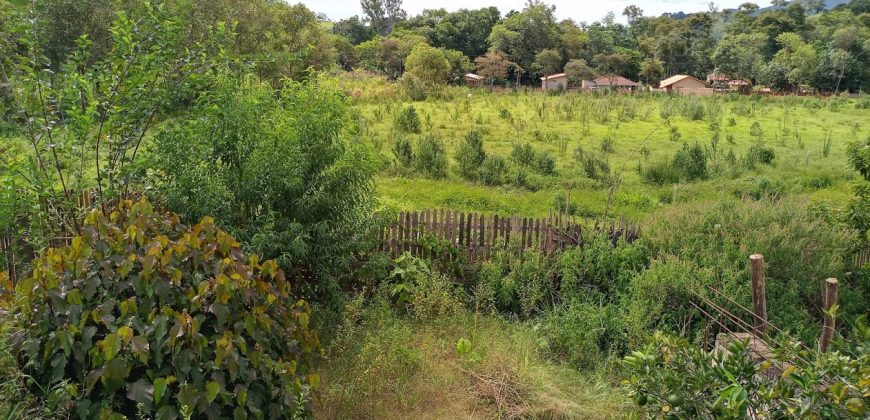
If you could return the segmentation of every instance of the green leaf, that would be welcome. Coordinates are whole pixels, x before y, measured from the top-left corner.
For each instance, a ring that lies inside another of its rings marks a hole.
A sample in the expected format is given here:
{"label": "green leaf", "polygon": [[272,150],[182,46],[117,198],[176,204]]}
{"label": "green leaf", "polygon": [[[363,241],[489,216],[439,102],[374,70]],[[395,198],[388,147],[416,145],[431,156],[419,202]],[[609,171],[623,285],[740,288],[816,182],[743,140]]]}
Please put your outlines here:
{"label": "green leaf", "polygon": [[112,360],[117,355],[121,348],[121,339],[119,335],[115,333],[109,333],[104,339],[99,342],[99,346],[103,352],[103,356],[105,360]]}
{"label": "green leaf", "polygon": [[132,400],[145,405],[146,408],[150,408],[154,400],[154,388],[147,380],[141,379],[127,385],[127,397]]}
{"label": "green leaf", "polygon": [[103,367],[103,372],[101,378],[102,384],[110,391],[114,391],[120,389],[124,384],[124,382],[128,374],[127,369],[127,365],[122,359],[111,359]]}
{"label": "green leaf", "polygon": [[153,400],[159,403],[161,400],[165,392],[167,387],[167,383],[166,379],[161,377],[155,380],[153,386]]}
{"label": "green leaf", "polygon": [[183,406],[194,407],[199,394],[196,388],[189,384],[184,384],[178,394],[178,402]]}
{"label": "green leaf", "polygon": [[206,386],[206,394],[207,400],[210,404],[216,398],[220,390],[220,384],[214,381],[210,381]]}
{"label": "green leaf", "polygon": [[142,336],[136,336],[131,339],[131,349],[135,357],[140,361],[145,364],[147,364],[149,359],[150,353],[150,346],[146,338]]}

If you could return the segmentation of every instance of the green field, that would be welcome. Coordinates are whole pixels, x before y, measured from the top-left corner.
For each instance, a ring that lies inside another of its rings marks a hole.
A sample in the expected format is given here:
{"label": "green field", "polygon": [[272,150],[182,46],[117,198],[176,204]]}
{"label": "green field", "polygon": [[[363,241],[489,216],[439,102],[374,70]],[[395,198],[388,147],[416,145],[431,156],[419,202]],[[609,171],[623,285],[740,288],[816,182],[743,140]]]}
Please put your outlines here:
{"label": "green field", "polygon": [[[804,194],[828,204],[844,203],[852,194],[850,184],[853,174],[845,156],[847,143],[870,136],[870,111],[861,107],[858,100],[838,98],[827,99],[794,97],[774,98],[729,96],[707,97],[681,97],[656,95],[612,96],[571,93],[556,96],[540,93],[490,94],[481,90],[456,95],[456,99],[418,102],[358,103],[363,122],[363,137],[379,151],[385,163],[377,184],[385,203],[408,210],[438,207],[535,216],[546,215],[559,195],[569,198],[578,216],[595,217],[602,215],[608,199],[608,187],[587,177],[573,153],[578,148],[602,154],[622,181],[613,193],[611,213],[638,220],[667,204],[727,196]],[[529,143],[538,152],[548,152],[555,160],[556,175],[540,175],[528,170],[536,188],[494,187],[464,180],[456,174],[454,151],[467,132],[473,129],[482,130],[486,153],[508,158],[515,143]],[[409,135],[415,140],[432,134],[442,141],[450,158],[451,171],[446,179],[428,179],[395,166],[391,145],[400,134],[394,129],[394,115],[411,104],[419,113],[422,133]],[[707,150],[709,176],[696,182],[656,185],[644,181],[638,169],[670,158],[685,145],[697,143]],[[773,163],[749,169],[739,163],[751,145],[759,142],[776,151]],[[715,154],[711,141],[714,123],[718,122],[721,131]],[[611,152],[601,152],[604,141],[610,142]],[[756,121],[762,133],[750,134]],[[728,152],[732,152],[738,164],[727,161]]]}

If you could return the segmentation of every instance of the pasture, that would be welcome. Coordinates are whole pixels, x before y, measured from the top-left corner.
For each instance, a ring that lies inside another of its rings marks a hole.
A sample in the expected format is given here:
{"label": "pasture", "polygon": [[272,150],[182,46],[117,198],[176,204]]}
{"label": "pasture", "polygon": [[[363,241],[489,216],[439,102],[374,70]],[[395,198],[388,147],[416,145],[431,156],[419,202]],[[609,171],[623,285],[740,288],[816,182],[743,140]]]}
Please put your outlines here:
{"label": "pasture", "polygon": [[[612,196],[609,214],[641,219],[667,204],[719,198],[725,196],[754,197],[802,194],[824,203],[845,202],[851,195],[850,182],[853,176],[846,158],[847,143],[870,136],[870,113],[865,100],[832,98],[712,96],[708,97],[651,95],[596,95],[581,93],[550,95],[539,92],[501,94],[460,89],[452,98],[413,102],[360,101],[357,105],[361,124],[361,138],[373,146],[383,161],[377,184],[385,204],[403,209],[444,208],[541,216],[558,207],[580,217],[597,217],[605,214],[611,182],[591,179],[576,151],[601,158],[619,180]],[[465,180],[456,173],[454,155],[465,134],[476,129],[482,132],[486,154],[510,158],[515,145],[530,144],[536,154],[547,154],[555,160],[554,174],[525,169],[526,183],[520,187],[513,180],[521,170],[512,163],[503,185],[493,186]],[[451,169],[445,178],[435,179],[398,167],[392,148],[396,139],[404,136],[415,142],[431,134],[444,144]],[[690,181],[651,183],[642,176],[643,169],[670,160],[685,146],[698,144],[706,153],[706,176]],[[421,134],[401,134],[394,126],[395,115],[412,105],[419,115]],[[775,156],[770,164],[746,165],[746,157],[754,144],[773,150]]]}

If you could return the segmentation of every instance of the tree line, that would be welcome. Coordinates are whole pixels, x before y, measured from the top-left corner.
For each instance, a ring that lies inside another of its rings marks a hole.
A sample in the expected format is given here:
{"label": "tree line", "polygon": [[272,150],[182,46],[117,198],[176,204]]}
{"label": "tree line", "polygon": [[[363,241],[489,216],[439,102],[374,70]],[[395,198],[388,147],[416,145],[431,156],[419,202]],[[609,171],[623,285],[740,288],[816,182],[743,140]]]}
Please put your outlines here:
{"label": "tree line", "polygon": [[[766,10],[754,3],[745,3],[733,10],[718,10],[713,4],[707,12],[645,16],[643,10],[631,4],[622,13],[628,23],[620,23],[612,13],[593,23],[578,23],[571,19],[557,20],[554,6],[538,0],[530,0],[522,10],[508,12],[504,17],[496,7],[450,12],[444,9],[430,9],[406,19],[394,1],[363,0],[364,17],[355,16],[335,22],[332,32],[354,47],[345,46],[340,64],[347,69],[360,68],[397,78],[410,69],[405,59],[417,45],[425,44],[440,50],[444,56],[463,54],[471,60],[465,61],[459,57],[448,60],[455,70],[476,68],[484,77],[509,80],[513,83],[528,82],[536,77],[563,71],[576,81],[599,74],[615,73],[651,84],[674,74],[689,74],[703,79],[712,72],[781,90],[811,89],[826,91],[860,91],[867,77],[870,48],[870,0],[857,0],[826,10],[822,1],[775,1]],[[391,3],[389,14],[384,7],[371,7],[371,3]],[[380,23],[385,21],[396,22],[390,26]]]}
{"label": "tree line", "polygon": [[[719,10],[712,5],[708,11],[647,16],[641,8],[630,4],[623,12],[626,23],[618,22],[613,12],[593,23],[557,19],[554,6],[539,0],[530,0],[522,10],[503,13],[495,7],[456,10],[430,9],[411,17],[402,8],[402,0],[361,0],[363,15],[332,22],[303,5],[263,0],[246,1],[220,0],[206,2],[171,0],[163,6],[171,9],[186,39],[192,43],[203,38],[207,29],[220,22],[234,34],[225,47],[244,65],[250,65],[258,76],[277,85],[283,79],[301,80],[323,71],[361,69],[395,80],[403,78],[410,91],[425,92],[429,84],[460,83],[464,73],[474,71],[494,82],[516,85],[535,81],[538,76],[565,71],[574,82],[601,74],[617,74],[652,85],[673,74],[688,74],[703,79],[712,72],[779,90],[861,91],[870,71],[870,0],[852,0],[827,11],[820,0],[773,1],[772,7],[762,9],[757,3],[744,3],[736,9]],[[90,62],[95,62],[110,49],[110,24],[119,11],[134,17],[140,2],[129,0],[36,0],[26,5],[0,0],[0,50],[7,61],[25,49],[16,39],[28,20],[39,21],[37,41],[56,70],[76,51],[82,35],[88,37]]]}

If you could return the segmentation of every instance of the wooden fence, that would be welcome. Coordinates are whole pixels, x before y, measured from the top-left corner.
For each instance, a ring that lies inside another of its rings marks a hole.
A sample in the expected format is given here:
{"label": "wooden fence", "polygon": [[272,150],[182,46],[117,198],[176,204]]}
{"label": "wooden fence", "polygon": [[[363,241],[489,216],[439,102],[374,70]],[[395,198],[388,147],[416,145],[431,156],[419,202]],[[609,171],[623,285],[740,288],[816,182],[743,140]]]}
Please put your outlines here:
{"label": "wooden fence", "polygon": [[580,223],[573,219],[554,213],[545,218],[532,218],[513,216],[508,217],[495,214],[489,215],[473,212],[468,213],[442,209],[398,213],[397,220],[376,233],[379,251],[386,252],[395,257],[406,252],[419,256],[452,259],[457,257],[449,250],[456,249],[464,251],[467,260],[471,262],[487,260],[496,252],[501,250],[521,253],[532,249],[551,254],[568,246],[573,246],[583,243],[583,234],[605,232],[614,244],[621,239],[631,242],[639,238],[639,229],[634,225],[623,221],[606,225],[596,222]]}

